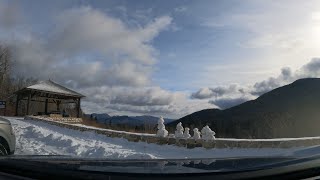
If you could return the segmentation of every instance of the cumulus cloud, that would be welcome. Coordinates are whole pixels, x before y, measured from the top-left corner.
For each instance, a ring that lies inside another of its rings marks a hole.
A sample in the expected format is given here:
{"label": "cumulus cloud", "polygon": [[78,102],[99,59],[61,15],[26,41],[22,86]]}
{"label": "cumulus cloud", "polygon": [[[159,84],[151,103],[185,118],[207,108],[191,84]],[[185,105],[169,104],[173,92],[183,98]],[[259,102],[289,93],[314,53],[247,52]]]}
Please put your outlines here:
{"label": "cumulus cloud", "polygon": [[117,96],[110,100],[111,104],[127,104],[137,106],[141,106],[168,105],[172,103],[176,98],[176,94],[172,93],[171,93],[160,88],[149,88],[144,91],[138,90],[140,91],[134,91],[129,94],[127,92],[123,92]]}
{"label": "cumulus cloud", "polygon": [[138,61],[144,64],[151,64],[155,62],[154,49],[149,43],[162,31],[170,25],[172,18],[167,16],[158,17],[143,27],[133,29],[128,27],[120,20],[94,9],[90,7],[82,7],[80,8],[74,8],[65,11],[57,17],[57,25],[51,40],[53,49],[55,49],[60,53],[69,54],[71,55],[86,52],[98,52],[117,60],[122,59],[128,59]]}
{"label": "cumulus cloud", "polygon": [[89,97],[88,96],[89,100],[99,102],[114,104],[128,105],[139,106],[156,106],[169,105],[183,96],[182,94],[168,91],[164,90],[159,87],[136,88],[118,87],[112,87],[104,86],[102,87],[92,87],[84,89],[83,91],[89,94],[94,94]]}
{"label": "cumulus cloud", "polygon": [[270,91],[281,86],[288,84],[298,79],[312,77],[320,77],[320,59],[318,58],[313,58],[311,61],[304,65],[299,69],[294,72],[288,67],[282,68],[281,71],[280,75],[276,77],[271,77],[266,80],[259,82],[255,83],[251,91],[251,94],[254,95],[258,96]]}
{"label": "cumulus cloud", "polygon": [[235,84],[233,84],[229,86],[219,86],[214,88],[210,88],[206,87],[207,88],[202,88],[196,92],[191,94],[191,98],[200,99],[206,99],[214,97],[219,97],[227,95],[242,94],[244,93],[244,91],[243,87],[241,87]]}
{"label": "cumulus cloud", "polygon": [[198,90],[198,91],[191,94],[191,98],[198,99],[207,99],[213,97],[214,95],[211,89],[207,87],[206,88],[202,88]]}
{"label": "cumulus cloud", "polygon": [[220,98],[211,100],[208,102],[217,106],[222,109],[226,109],[243,103],[252,99],[249,97],[242,97],[230,98],[226,97],[224,98]]}
{"label": "cumulus cloud", "polygon": [[318,77],[320,74],[320,58],[313,58],[311,61],[303,66],[300,71],[301,71],[298,75],[298,77],[300,73],[300,76],[311,77]]}
{"label": "cumulus cloud", "polygon": [[[75,70],[71,72],[75,73],[65,73],[71,70],[69,66],[53,67],[49,73],[48,72],[49,77],[54,77],[57,81],[62,82],[66,80],[64,79],[69,79],[68,83],[72,84],[73,88],[83,88],[93,86],[101,86],[105,85],[114,86],[139,87],[142,87],[149,84],[150,80],[149,75],[151,72],[151,68],[143,67],[139,66],[134,63],[130,62],[115,63],[109,67],[107,67],[102,63],[98,61],[88,62],[76,64],[72,66]],[[82,72],[77,74],[75,71]],[[56,76],[59,74],[64,76]]]}
{"label": "cumulus cloud", "polygon": [[[96,86],[106,85],[113,86],[147,86],[150,82],[150,75],[154,64],[156,60],[157,52],[151,44],[152,40],[157,36],[171,24],[172,18],[168,16],[164,16],[158,17],[145,24],[138,27],[130,27],[120,20],[91,7],[80,7],[65,10],[55,17],[52,23],[54,26],[51,31],[45,37],[30,30],[25,30],[13,31],[13,36],[7,37],[0,37],[0,41],[5,42],[13,49],[15,62],[14,71],[16,74],[36,77],[40,79],[46,79],[50,78],[63,83],[70,82],[77,88],[95,85]],[[12,9],[10,5],[4,9]],[[1,25],[0,30],[6,31]]]}
{"label": "cumulus cloud", "polygon": [[238,90],[240,92],[237,85],[231,85],[227,87],[221,87],[211,88],[211,91],[217,96],[221,96],[226,94],[230,94],[237,93]]}
{"label": "cumulus cloud", "polygon": [[281,86],[291,83],[297,79],[313,77],[320,77],[320,58],[313,58],[312,60],[295,71],[288,67],[282,68],[280,74],[275,77],[270,77],[265,80],[255,83],[251,86],[243,86],[237,85],[223,86],[213,87],[215,88],[208,87],[199,89],[197,92],[191,94],[191,98],[198,99],[208,99],[210,103],[215,105],[221,108],[221,109],[225,109],[242,103],[246,101],[254,99],[261,95]]}
{"label": "cumulus cloud", "polygon": [[208,102],[190,101],[187,93],[167,91],[151,83],[151,76],[158,53],[151,43],[162,31],[169,30],[173,20],[170,16],[159,16],[137,25],[132,26],[121,20],[91,7],[77,7],[64,10],[48,20],[49,24],[53,24],[50,31],[44,36],[31,28],[17,29],[16,19],[19,19],[18,14],[10,3],[5,6],[0,6],[0,31],[11,34],[10,36],[0,36],[0,41],[5,43],[13,49],[14,68],[13,72],[17,75],[42,79],[51,79],[87,95],[82,104],[82,108],[87,112],[110,112],[116,114],[155,114],[174,117],[179,117],[203,108],[212,107]]}
{"label": "cumulus cloud", "polygon": [[202,109],[215,107],[215,106],[203,101],[199,100],[192,100],[188,99],[189,94],[181,92],[173,92],[161,89],[160,87],[136,88],[114,87],[102,86],[104,87],[92,87],[84,89],[81,92],[84,94],[91,94],[91,96],[87,98],[86,106],[86,110],[90,111],[94,108],[98,113],[99,109],[103,112],[113,113],[118,114],[143,114],[164,115],[172,117],[180,117],[196,111]]}

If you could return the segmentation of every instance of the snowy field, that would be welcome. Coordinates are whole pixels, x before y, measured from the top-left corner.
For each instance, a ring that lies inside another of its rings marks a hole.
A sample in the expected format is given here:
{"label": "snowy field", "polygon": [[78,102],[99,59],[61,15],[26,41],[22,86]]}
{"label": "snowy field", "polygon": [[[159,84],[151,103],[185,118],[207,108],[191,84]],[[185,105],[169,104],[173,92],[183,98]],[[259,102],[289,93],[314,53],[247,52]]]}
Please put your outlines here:
{"label": "snowy field", "polygon": [[3,117],[11,121],[17,140],[16,151],[15,155],[67,155],[80,157],[101,158],[143,159],[166,158],[170,159],[193,158],[216,158],[227,157],[250,156],[260,156],[283,155],[291,155],[294,149],[273,149],[269,148],[257,149],[209,149],[199,148],[189,149],[172,145],[164,145],[150,144],[143,142],[130,142],[125,139],[119,138],[112,138],[89,131],[83,132],[60,127],[48,124],[44,122],[29,120],[23,120],[23,118],[11,117]]}

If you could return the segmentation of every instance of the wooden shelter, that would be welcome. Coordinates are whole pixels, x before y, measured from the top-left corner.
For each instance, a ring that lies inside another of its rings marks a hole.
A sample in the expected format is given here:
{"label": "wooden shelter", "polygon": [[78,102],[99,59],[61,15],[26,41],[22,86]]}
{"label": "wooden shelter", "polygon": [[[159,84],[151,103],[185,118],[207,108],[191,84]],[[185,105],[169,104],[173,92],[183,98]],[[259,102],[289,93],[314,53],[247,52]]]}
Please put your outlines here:
{"label": "wooden shelter", "polygon": [[85,97],[85,96],[56,83],[50,80],[46,80],[48,81],[43,81],[37,84],[32,85],[24,88],[16,92],[15,93],[17,97],[16,102],[16,116],[18,116],[19,104],[19,102],[24,101],[26,101],[26,111],[25,115],[30,115],[30,103],[33,102],[41,103],[42,108],[41,109],[43,110],[36,112],[39,114],[45,114],[47,115],[51,113],[49,112],[48,111],[48,104],[53,102],[56,106],[56,112],[61,112],[60,107],[61,104],[66,103],[74,103],[76,106],[77,113],[77,117],[80,117],[80,112],[81,98]]}

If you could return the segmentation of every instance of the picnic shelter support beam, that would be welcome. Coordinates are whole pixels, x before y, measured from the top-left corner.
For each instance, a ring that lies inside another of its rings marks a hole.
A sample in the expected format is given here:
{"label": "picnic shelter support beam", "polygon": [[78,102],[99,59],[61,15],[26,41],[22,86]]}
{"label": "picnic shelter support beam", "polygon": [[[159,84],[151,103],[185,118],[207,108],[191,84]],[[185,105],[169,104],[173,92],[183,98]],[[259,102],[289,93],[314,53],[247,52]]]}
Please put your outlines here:
{"label": "picnic shelter support beam", "polygon": [[27,110],[26,115],[29,115],[29,109],[31,96],[31,93],[28,94],[27,105]]}
{"label": "picnic shelter support beam", "polygon": [[47,116],[48,112],[48,99],[46,99],[45,102],[45,113]]}
{"label": "picnic shelter support beam", "polygon": [[17,95],[16,100],[15,114],[15,116],[18,116],[18,111],[19,99],[19,95]]}
{"label": "picnic shelter support beam", "polygon": [[77,104],[76,102],[77,106],[77,118],[81,117],[80,116],[80,109],[81,103],[80,105],[81,100],[79,97],[77,100]]}

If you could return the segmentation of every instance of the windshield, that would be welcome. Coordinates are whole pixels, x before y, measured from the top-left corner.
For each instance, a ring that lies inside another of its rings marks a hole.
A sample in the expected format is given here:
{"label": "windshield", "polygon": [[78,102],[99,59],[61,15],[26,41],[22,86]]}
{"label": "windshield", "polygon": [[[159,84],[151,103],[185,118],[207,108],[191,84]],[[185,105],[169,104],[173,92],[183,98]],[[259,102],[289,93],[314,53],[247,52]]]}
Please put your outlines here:
{"label": "windshield", "polygon": [[[184,166],[180,172],[197,172],[187,168],[195,167],[213,171],[232,169],[230,163],[240,163],[236,167],[242,169],[265,167],[270,164],[316,155],[320,141],[319,121],[320,75],[320,56],[318,48],[320,44],[320,2],[316,1],[209,1],[151,0],[133,1],[129,0],[91,1],[14,1],[0,0],[0,155],[8,155],[15,160],[34,159],[38,157],[88,160],[127,160],[146,160],[169,166],[163,172],[178,172],[170,169],[172,164]],[[118,165],[107,163],[107,168],[119,172]],[[91,164],[80,168],[92,171]],[[143,172],[134,161],[137,166],[132,172]],[[144,170],[152,173],[159,167],[154,169]],[[251,158],[257,158],[251,165]]]}

